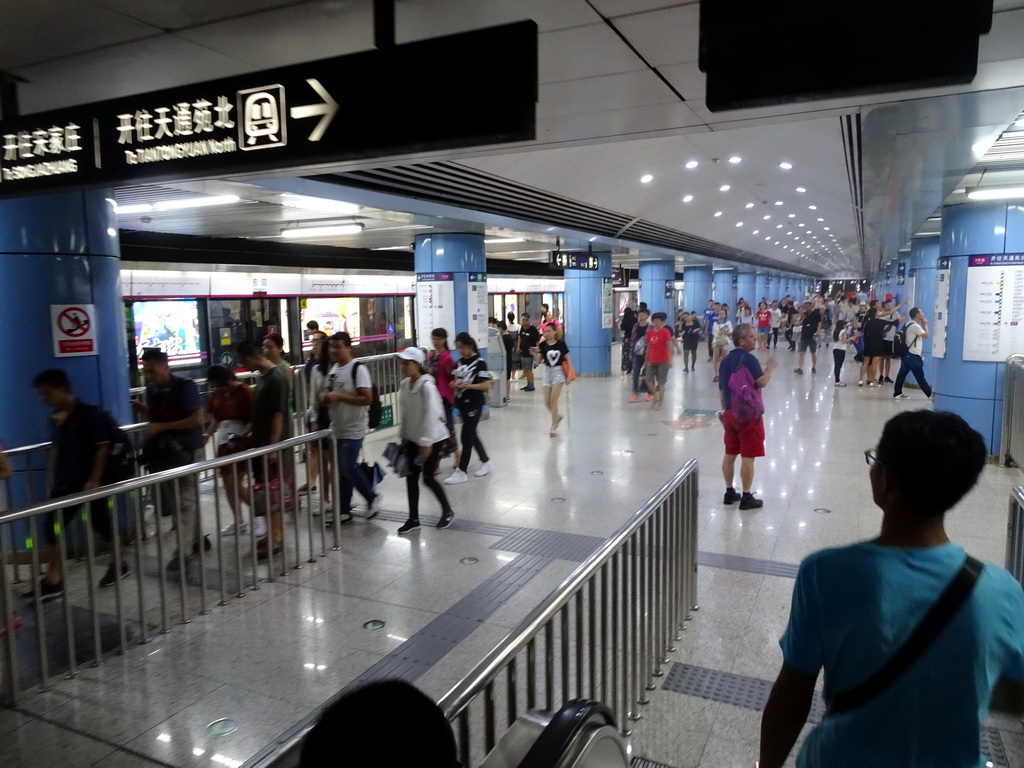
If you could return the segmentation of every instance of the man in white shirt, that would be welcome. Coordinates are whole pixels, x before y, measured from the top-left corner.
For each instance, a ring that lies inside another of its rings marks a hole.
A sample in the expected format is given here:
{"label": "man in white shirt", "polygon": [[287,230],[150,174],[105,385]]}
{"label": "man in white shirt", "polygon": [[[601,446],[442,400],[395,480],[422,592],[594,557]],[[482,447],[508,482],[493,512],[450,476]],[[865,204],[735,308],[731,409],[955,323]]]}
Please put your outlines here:
{"label": "man in white shirt", "polygon": [[350,512],[353,490],[358,490],[367,502],[367,519],[376,516],[380,509],[381,495],[374,491],[365,475],[358,469],[358,460],[364,439],[369,430],[369,407],[372,401],[372,381],[367,366],[353,358],[351,337],[348,333],[340,332],[329,337],[329,350],[333,365],[328,373],[324,388],[319,396],[321,404],[329,407],[332,428],[337,446],[337,465],[340,479],[339,518],[343,522],[351,519]]}
{"label": "man in white shirt", "polygon": [[894,384],[894,399],[907,399],[902,392],[903,385],[909,373],[913,374],[926,398],[931,398],[932,390],[924,375],[922,340],[930,337],[927,320],[920,309],[915,307],[910,310],[909,316],[910,320],[904,330],[905,341],[909,351],[901,358],[901,366]]}

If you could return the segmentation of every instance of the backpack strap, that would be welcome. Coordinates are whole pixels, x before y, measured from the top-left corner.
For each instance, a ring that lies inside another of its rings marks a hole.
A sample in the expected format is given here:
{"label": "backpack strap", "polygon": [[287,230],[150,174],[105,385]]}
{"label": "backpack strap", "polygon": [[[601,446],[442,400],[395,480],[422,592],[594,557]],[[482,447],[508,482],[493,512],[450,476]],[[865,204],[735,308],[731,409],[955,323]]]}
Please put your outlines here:
{"label": "backpack strap", "polygon": [[835,694],[827,704],[826,717],[851,710],[866,704],[881,694],[900,678],[918,658],[924,654],[970,596],[984,567],[983,563],[968,555],[960,569],[899,650],[879,669],[865,681],[851,690]]}

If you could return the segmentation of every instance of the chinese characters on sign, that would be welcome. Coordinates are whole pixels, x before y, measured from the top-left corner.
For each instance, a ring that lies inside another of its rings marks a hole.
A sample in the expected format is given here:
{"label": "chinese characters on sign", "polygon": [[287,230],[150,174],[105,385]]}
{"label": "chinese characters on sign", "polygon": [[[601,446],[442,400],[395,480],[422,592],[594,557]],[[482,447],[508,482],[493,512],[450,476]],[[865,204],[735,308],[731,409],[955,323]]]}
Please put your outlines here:
{"label": "chinese characters on sign", "polygon": [[82,151],[80,126],[72,122],[59,126],[3,134],[3,160],[0,169],[0,180],[6,181],[74,173],[78,171],[78,162],[73,153]]}
{"label": "chinese characters on sign", "polygon": [[53,342],[53,352],[55,357],[97,356],[95,308],[93,304],[80,304],[78,305],[51,305],[51,331]]}
{"label": "chinese characters on sign", "polygon": [[614,307],[613,284],[613,278],[604,278],[602,282],[602,329],[612,329],[614,321]]}
{"label": "chinese characters on sign", "polygon": [[469,330],[480,348],[486,349],[488,342],[488,295],[487,276],[483,273],[472,273],[467,276],[467,292],[469,319]]}
{"label": "chinese characters on sign", "polygon": [[[455,322],[454,276],[450,273],[418,273],[416,285],[416,327],[418,336],[417,343],[420,347],[432,348],[431,331],[435,328],[443,328],[447,330],[450,337],[454,337],[456,331]],[[486,342],[486,318],[484,336]]]}
{"label": "chinese characters on sign", "polygon": [[[206,134],[222,134],[234,128],[236,124],[231,114],[235,107],[226,95],[216,96],[215,103],[204,98],[162,106],[117,114],[117,143],[123,147],[125,162],[130,165],[234,152],[239,148],[232,135],[211,137]],[[149,144],[166,139],[193,137],[197,139],[159,144]]]}
{"label": "chinese characters on sign", "polygon": [[964,318],[963,360],[1002,362],[1013,353],[1024,349],[1024,254],[1000,254],[988,256],[972,256],[968,259],[966,312]]}
{"label": "chinese characters on sign", "polygon": [[598,268],[598,258],[595,254],[587,252],[559,251],[551,251],[549,259],[549,265],[556,268],[565,269],[596,271]]}
{"label": "chinese characters on sign", "polygon": [[938,259],[936,274],[936,291],[934,319],[931,324],[931,353],[934,358],[944,358],[945,354],[946,332],[949,292],[950,268],[948,256]]}

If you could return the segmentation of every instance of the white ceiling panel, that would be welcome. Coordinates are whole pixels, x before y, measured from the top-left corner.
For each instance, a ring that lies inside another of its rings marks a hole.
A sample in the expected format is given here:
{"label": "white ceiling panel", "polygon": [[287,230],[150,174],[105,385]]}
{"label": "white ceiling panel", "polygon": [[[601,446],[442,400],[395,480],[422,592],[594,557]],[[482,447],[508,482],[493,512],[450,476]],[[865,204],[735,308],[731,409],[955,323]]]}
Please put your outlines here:
{"label": "white ceiling panel", "polygon": [[540,100],[538,106],[538,117],[542,119],[582,114],[628,109],[669,102],[679,103],[678,97],[652,72],[646,69],[632,72],[568,82],[551,83],[540,86]]}
{"label": "white ceiling panel", "polygon": [[111,98],[230,76],[253,70],[252,66],[202,46],[171,36],[161,36],[106,49],[101,57],[85,54],[34,66],[15,69],[13,73],[29,81],[19,89],[22,110],[26,114],[75,104],[95,102]]}
{"label": "white ceiling panel", "polygon": [[539,62],[540,83],[545,84],[640,70],[645,68],[643,62],[633,54],[605,24],[599,22],[593,25],[541,34]]}
{"label": "white ceiling panel", "polygon": [[32,2],[4,3],[0,28],[0,70],[9,71],[39,62],[160,34],[160,29],[147,25],[109,9],[98,7],[84,0],[32,0]]}
{"label": "white ceiling panel", "polygon": [[671,0],[591,0],[593,4],[603,16],[611,18],[658,10],[672,6],[699,5],[699,0],[686,0],[682,2]]}
{"label": "white ceiling panel", "polygon": [[699,5],[694,4],[624,17],[614,21],[617,28],[643,55],[653,66],[658,67],[688,61],[696,61],[699,43]]}
{"label": "white ceiling panel", "polygon": [[290,7],[211,24],[180,32],[179,36],[260,68],[271,68],[336,56],[372,48],[372,4],[368,2],[337,2],[331,0],[303,4],[300,13]]}
{"label": "white ceiling panel", "polygon": [[574,2],[542,0],[426,0],[407,0],[396,3],[396,38],[401,42],[448,35],[457,32],[530,19],[534,20],[544,32],[594,24],[598,20],[596,14],[582,2]]}
{"label": "white ceiling panel", "polygon": [[213,2],[209,0],[90,0],[94,5],[113,10],[162,30],[171,31],[222,19],[255,13],[272,8],[279,8],[286,4],[299,5],[304,0],[217,0]]}
{"label": "white ceiling panel", "polygon": [[538,119],[536,145],[555,143],[620,140],[647,137],[657,132],[673,134],[707,130],[702,121],[684,104],[679,101],[603,112]]}

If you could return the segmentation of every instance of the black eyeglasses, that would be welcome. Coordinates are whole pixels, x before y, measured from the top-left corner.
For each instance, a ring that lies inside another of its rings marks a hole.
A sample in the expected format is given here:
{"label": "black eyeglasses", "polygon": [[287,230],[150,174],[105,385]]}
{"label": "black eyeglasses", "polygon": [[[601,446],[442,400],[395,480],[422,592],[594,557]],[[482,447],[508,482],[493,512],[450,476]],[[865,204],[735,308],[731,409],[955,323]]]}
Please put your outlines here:
{"label": "black eyeglasses", "polygon": [[870,466],[873,464],[877,464],[882,467],[886,466],[879,459],[877,454],[877,450],[873,449],[866,449],[864,453],[866,464]]}

